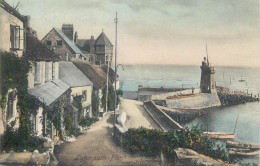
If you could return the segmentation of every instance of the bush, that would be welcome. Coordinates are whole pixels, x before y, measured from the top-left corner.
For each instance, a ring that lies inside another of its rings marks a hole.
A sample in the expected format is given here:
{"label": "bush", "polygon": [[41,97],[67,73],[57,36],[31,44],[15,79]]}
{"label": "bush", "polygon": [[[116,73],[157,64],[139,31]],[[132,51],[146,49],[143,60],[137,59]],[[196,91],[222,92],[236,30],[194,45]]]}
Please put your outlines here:
{"label": "bush", "polygon": [[90,126],[98,120],[97,118],[93,117],[94,118],[87,117],[86,118],[82,118],[79,123],[80,126],[85,127],[89,127]]}
{"label": "bush", "polygon": [[154,156],[159,155],[162,151],[167,158],[171,160],[177,158],[174,149],[177,148],[189,148],[194,150],[198,152],[217,159],[221,159],[227,162],[228,157],[224,149],[218,146],[216,147],[214,142],[211,140],[202,136],[201,130],[198,126],[194,126],[190,129],[180,130],[175,130],[167,132],[164,132],[160,130],[142,128],[134,129],[130,129],[122,135],[122,146],[128,151],[132,153],[141,153],[147,156]]}
{"label": "bush", "polygon": [[98,117],[99,110],[100,100],[99,102],[99,97],[98,97],[94,95],[93,94],[92,101],[92,110],[94,117],[98,118],[96,117]]}
{"label": "bush", "polygon": [[72,118],[69,114],[67,114],[64,119],[64,121],[66,133],[67,136],[76,136],[80,135],[80,129],[75,127],[73,123]]}
{"label": "bush", "polygon": [[20,134],[18,130],[14,130],[10,127],[8,126],[4,133],[3,138],[2,146],[4,151],[8,152],[11,150],[15,151],[16,152],[21,152],[24,150],[26,150],[32,152],[35,150],[37,150],[41,153],[47,150],[48,149],[44,147],[43,144],[45,140],[39,138],[35,136],[28,136],[28,140],[21,140]]}

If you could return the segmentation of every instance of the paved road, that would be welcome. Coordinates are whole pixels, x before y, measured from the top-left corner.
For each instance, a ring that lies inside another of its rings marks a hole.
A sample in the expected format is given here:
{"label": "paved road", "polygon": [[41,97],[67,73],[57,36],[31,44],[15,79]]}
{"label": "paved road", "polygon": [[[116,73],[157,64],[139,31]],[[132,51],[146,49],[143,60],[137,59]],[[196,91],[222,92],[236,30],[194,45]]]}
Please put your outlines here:
{"label": "paved road", "polygon": [[[60,162],[60,165],[70,166],[77,165],[138,165],[160,165],[161,163],[160,158],[148,158],[137,156],[132,155],[121,150],[113,141],[111,135],[111,131],[113,119],[113,114],[106,114],[105,117],[96,123],[94,125],[90,130],[86,131],[83,135],[79,136],[75,142],[63,144],[60,148],[57,148],[56,156]],[[122,104],[124,112],[131,111],[126,108],[132,108],[131,110],[133,110],[131,114],[134,115],[134,111],[141,111],[133,107],[139,108],[139,104],[134,102],[131,100],[124,100]],[[135,125],[133,116],[127,114],[128,119],[132,119],[132,123]],[[141,115],[142,113],[138,112],[137,115]],[[130,107],[124,107],[128,105]],[[145,123],[147,126],[147,121]],[[148,124],[150,126],[152,124]]]}

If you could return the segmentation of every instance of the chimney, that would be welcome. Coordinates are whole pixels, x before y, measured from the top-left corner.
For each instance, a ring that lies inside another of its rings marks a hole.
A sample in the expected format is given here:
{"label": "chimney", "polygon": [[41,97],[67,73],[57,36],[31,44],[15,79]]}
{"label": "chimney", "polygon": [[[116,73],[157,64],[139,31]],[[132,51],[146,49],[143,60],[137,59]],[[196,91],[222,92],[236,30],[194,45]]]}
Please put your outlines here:
{"label": "chimney", "polygon": [[74,31],[73,24],[62,24],[62,30],[65,35],[73,42],[73,35]]}
{"label": "chimney", "polygon": [[78,37],[77,31],[75,31],[74,39],[74,43],[77,43]]}
{"label": "chimney", "polygon": [[26,28],[30,27],[30,22],[31,18],[28,14],[27,16],[23,16],[25,17],[24,28]]}

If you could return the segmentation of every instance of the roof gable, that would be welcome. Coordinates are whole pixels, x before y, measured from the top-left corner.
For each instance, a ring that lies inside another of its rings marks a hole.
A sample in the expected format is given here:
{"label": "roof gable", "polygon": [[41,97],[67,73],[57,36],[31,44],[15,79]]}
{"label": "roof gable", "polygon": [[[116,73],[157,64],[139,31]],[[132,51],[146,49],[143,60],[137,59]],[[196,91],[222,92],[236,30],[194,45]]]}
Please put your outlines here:
{"label": "roof gable", "polygon": [[102,32],[101,33],[97,39],[96,38],[95,45],[99,45],[103,46],[104,45],[113,47],[111,46],[113,46],[109,39],[108,38],[105,34],[106,33]]}
{"label": "roof gable", "polygon": [[44,40],[46,36],[48,36],[49,33],[53,31],[54,31],[62,38],[65,43],[75,54],[79,54],[81,55],[88,60],[88,59],[77,46],[73,43],[71,41],[62,31],[62,30],[59,29],[54,27],[48,34],[47,32],[47,35],[41,40]]}
{"label": "roof gable", "polygon": [[72,44],[71,40],[62,32],[63,31],[57,28],[53,28],[60,36],[68,45],[76,54],[80,54],[85,57],[84,55],[78,47],[73,43]]}

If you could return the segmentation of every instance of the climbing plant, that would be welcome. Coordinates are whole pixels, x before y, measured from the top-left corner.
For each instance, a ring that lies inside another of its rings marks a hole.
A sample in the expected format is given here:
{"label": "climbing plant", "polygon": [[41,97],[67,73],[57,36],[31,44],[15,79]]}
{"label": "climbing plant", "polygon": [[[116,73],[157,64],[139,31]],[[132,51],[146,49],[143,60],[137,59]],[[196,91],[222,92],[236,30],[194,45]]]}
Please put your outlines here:
{"label": "climbing plant", "polygon": [[6,97],[9,89],[16,89],[17,93],[18,100],[17,105],[19,109],[19,122],[20,124],[18,130],[14,131],[10,129],[6,130],[6,131],[3,137],[8,141],[3,143],[3,148],[14,148],[9,146],[13,145],[8,143],[9,137],[11,132],[13,132],[14,139],[19,139],[16,146],[26,148],[32,147],[32,127],[30,119],[30,115],[35,113],[35,112],[39,107],[39,103],[37,99],[32,96],[28,94],[27,90],[28,88],[28,84],[27,75],[30,69],[30,64],[27,59],[23,58],[17,58],[14,54],[7,52],[0,52],[1,60],[1,71],[2,69],[1,76],[1,95],[0,104],[2,109],[5,109],[7,100]]}
{"label": "climbing plant", "polygon": [[93,95],[92,98],[92,108],[93,116],[97,118],[98,117],[99,109],[100,102],[98,97]]}

